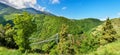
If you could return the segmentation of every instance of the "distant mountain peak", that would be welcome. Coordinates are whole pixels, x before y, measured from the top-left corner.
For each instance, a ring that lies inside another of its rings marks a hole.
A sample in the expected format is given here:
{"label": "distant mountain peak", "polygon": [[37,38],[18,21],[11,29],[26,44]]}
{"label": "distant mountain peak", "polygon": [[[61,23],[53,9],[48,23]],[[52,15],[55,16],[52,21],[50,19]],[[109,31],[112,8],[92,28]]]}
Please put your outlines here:
{"label": "distant mountain peak", "polygon": [[0,2],[8,5],[17,9],[28,8],[33,8],[40,11],[45,11],[46,8],[41,6],[38,4],[37,5],[37,0],[0,0]]}
{"label": "distant mountain peak", "polygon": [[0,16],[2,13],[2,15],[14,13],[18,13],[25,12],[25,11],[32,14],[41,14],[50,15],[54,15],[50,13],[49,12],[37,10],[34,8],[27,8],[17,9],[6,4],[0,2]]}

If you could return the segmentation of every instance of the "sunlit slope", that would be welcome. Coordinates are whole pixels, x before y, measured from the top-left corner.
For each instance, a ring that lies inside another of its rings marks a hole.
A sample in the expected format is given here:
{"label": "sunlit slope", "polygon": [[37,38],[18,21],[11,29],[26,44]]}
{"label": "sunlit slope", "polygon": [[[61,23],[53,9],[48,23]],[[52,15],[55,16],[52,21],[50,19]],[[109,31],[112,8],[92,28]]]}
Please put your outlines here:
{"label": "sunlit slope", "polygon": [[100,46],[97,50],[88,54],[85,55],[119,55],[120,53],[120,41],[116,41],[116,42],[111,43],[104,46]]}

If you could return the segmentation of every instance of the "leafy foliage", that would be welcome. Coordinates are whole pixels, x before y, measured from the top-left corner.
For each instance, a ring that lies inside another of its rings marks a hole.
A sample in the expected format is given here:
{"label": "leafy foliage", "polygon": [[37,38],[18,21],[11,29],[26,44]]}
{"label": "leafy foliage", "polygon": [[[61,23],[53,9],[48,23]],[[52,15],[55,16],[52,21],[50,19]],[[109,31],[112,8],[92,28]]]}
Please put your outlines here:
{"label": "leafy foliage", "polygon": [[19,50],[24,51],[28,49],[30,49],[29,43],[30,45],[29,38],[31,35],[36,29],[36,25],[33,21],[33,18],[35,18],[31,15],[27,13],[23,13],[23,15],[17,15],[15,19],[14,18],[14,22],[15,26],[14,29],[16,33],[16,35],[14,35],[14,36],[15,41],[19,47]]}
{"label": "leafy foliage", "polygon": [[80,51],[82,53],[88,53],[94,51],[99,47],[99,43],[98,38],[92,37],[94,36],[88,35],[90,36],[84,36],[84,39],[81,40]]}

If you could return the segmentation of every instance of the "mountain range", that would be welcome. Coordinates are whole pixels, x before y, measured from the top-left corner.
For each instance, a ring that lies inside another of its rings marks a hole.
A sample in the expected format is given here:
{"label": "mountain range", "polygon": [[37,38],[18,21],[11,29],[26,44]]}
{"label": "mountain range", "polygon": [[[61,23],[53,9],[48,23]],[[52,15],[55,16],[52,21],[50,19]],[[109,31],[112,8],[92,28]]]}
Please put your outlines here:
{"label": "mountain range", "polygon": [[13,13],[17,13],[26,12],[33,14],[41,14],[52,15],[54,15],[46,11],[43,11],[37,10],[33,8],[27,8],[17,9],[8,5],[1,3],[0,4],[0,16],[9,14]]}
{"label": "mountain range", "polygon": [[[27,12],[31,14],[40,14],[49,15],[53,15],[53,14],[46,11],[43,11],[37,10],[33,8],[27,8],[17,9],[8,5],[4,4],[5,3],[0,3],[0,23],[6,24],[5,23],[5,21],[4,16],[7,15],[19,13],[19,14],[23,12]],[[54,14],[54,16],[55,16],[55,15]]]}

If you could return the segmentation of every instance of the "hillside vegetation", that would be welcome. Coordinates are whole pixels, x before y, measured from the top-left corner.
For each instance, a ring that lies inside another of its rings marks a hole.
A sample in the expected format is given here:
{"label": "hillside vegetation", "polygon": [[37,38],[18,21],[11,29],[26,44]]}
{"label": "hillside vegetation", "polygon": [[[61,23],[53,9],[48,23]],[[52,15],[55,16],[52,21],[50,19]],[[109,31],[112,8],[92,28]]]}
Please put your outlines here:
{"label": "hillside vegetation", "polygon": [[91,53],[85,55],[119,55],[120,53],[120,46],[119,48],[120,44],[120,41],[116,41],[116,42],[111,43],[104,46],[100,46],[97,50]]}
{"label": "hillside vegetation", "polygon": [[[95,54],[102,55],[109,54],[114,55],[115,53],[115,55],[119,54],[119,50],[118,52],[119,46],[119,34],[120,32],[118,31],[119,29],[119,18],[113,19],[110,20],[109,18],[105,21],[104,22],[94,18],[88,18],[79,20],[69,19],[64,17],[58,16],[49,15],[41,14],[30,14],[25,12],[20,14],[15,14],[5,15],[1,18],[5,19],[3,23],[1,19],[0,32],[0,47],[0,54],[1,54],[5,55],[10,54],[9,51],[12,54],[23,55],[21,54],[36,55],[40,54],[59,55],[91,55],[97,55]],[[115,46],[116,47],[112,50],[108,50],[114,48],[111,46]],[[4,50],[5,51],[1,51],[3,48]],[[5,53],[6,50],[8,53]]]}

